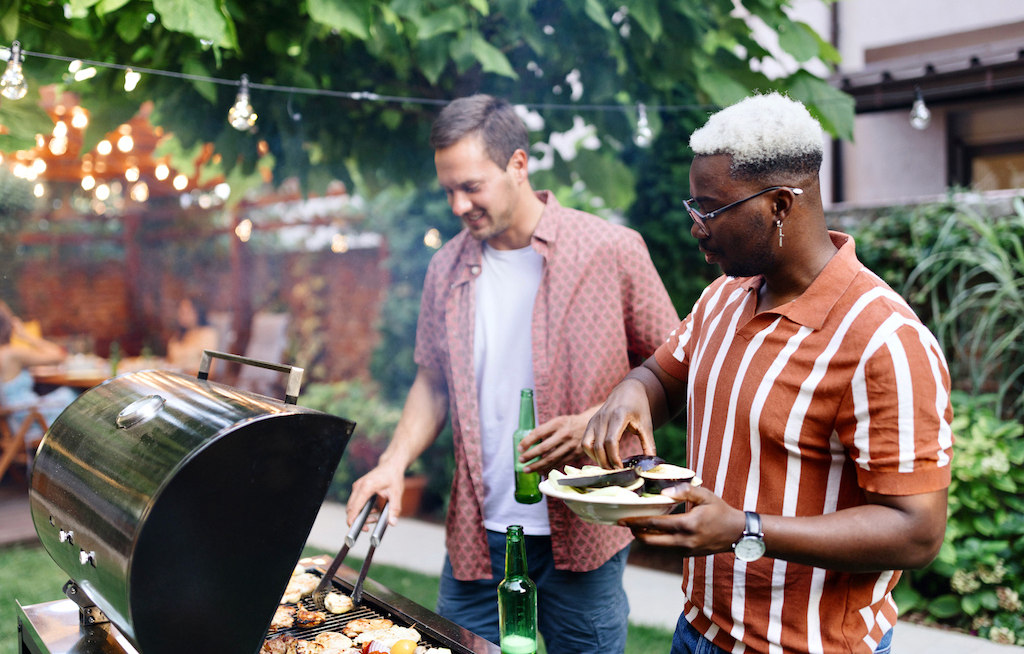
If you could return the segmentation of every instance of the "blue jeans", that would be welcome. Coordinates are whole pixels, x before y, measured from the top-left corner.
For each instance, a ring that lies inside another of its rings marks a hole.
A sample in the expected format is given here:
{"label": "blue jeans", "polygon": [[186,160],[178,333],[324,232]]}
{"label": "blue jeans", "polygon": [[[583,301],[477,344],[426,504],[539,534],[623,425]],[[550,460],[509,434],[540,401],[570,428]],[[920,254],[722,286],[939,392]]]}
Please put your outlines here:
{"label": "blue jeans", "polygon": [[[724,650],[718,647],[694,629],[681,614],[674,634],[671,654],[727,654]],[[875,654],[890,654],[893,632],[891,628],[884,636],[876,648]]]}
{"label": "blue jeans", "polygon": [[[526,536],[528,573],[538,588],[538,626],[549,654],[613,654],[623,652],[625,648],[629,607],[622,580],[629,548],[625,548],[596,570],[583,573],[557,570],[554,565],[550,536]],[[450,560],[446,557],[439,588],[437,614],[497,644],[500,640],[497,605],[497,586],[504,577],[505,533],[487,531],[493,579],[458,581],[453,576]]]}

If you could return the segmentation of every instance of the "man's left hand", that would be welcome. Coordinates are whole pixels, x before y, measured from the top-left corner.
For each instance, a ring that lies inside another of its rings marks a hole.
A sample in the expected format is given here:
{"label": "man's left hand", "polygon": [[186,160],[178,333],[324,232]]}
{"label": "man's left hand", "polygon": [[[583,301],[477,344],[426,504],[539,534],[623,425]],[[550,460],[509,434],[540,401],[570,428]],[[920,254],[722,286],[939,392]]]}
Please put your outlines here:
{"label": "man's left hand", "polygon": [[[533,461],[524,468],[525,472],[538,472],[545,474],[556,468],[560,468],[577,460],[583,453],[581,445],[582,438],[593,411],[589,411],[582,414],[560,416],[546,422],[532,430],[521,442],[518,455],[521,462]],[[535,461],[531,460],[540,457]]]}
{"label": "man's left hand", "polygon": [[619,524],[630,528],[638,539],[649,545],[678,547],[683,549],[683,556],[702,556],[730,551],[743,532],[745,525],[744,512],[734,508],[706,488],[691,486],[688,482],[662,492],[674,499],[692,503],[688,512],[661,516],[622,519]]}

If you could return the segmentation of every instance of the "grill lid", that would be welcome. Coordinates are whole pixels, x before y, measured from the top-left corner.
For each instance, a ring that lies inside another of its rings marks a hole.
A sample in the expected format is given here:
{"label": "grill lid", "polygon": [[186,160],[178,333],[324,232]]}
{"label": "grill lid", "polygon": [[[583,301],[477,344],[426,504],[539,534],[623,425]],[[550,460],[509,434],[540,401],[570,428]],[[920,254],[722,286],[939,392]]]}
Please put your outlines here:
{"label": "grill lid", "polygon": [[125,374],[83,393],[52,425],[41,443],[33,468],[30,492],[31,513],[40,540],[53,559],[141,653],[154,654],[180,652],[185,638],[203,651],[256,653],[304,544],[355,424],[347,420],[208,381],[159,370]]}

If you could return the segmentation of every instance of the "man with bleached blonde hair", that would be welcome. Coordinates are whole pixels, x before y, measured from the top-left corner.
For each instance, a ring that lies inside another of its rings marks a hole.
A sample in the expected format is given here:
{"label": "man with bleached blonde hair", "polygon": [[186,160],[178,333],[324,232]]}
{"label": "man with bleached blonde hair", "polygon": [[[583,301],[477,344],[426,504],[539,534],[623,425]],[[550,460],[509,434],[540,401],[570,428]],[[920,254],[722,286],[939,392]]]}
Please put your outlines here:
{"label": "man with bleached blonde hair", "polygon": [[822,129],[801,104],[777,94],[750,97],[712,116],[690,139],[695,156],[690,172],[692,233],[709,263],[717,263],[725,274],[706,289],[690,313],[652,357],[624,378],[588,425],[582,448],[606,468],[621,465],[620,438],[636,433],[645,453],[654,454],[653,429],[683,410],[687,411],[688,463],[704,485],[683,484],[664,492],[691,505],[685,514],[623,520],[644,543],[683,547],[683,606],[671,652],[889,653],[897,612],[892,593],[903,569],[924,567],[935,557],[944,537],[952,445],[949,372],[938,343],[900,296],[857,260],[852,237],[826,229],[818,181],[822,152]]}

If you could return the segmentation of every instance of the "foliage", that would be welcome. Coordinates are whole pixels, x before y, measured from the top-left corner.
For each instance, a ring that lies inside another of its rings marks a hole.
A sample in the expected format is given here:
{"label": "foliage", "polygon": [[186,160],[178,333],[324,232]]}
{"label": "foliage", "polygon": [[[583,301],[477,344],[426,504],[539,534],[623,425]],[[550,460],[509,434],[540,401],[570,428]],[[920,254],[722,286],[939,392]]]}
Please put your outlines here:
{"label": "foliage", "polygon": [[13,546],[0,548],[0,654],[14,654],[18,652],[17,613],[16,600],[23,605],[29,605],[56,600],[65,599],[62,588],[68,577],[53,561],[42,547]]}
{"label": "foliage", "polygon": [[[636,201],[628,211],[629,224],[640,232],[644,238],[655,266],[680,316],[686,316],[705,287],[720,274],[719,267],[707,264],[697,247],[696,239],[689,233],[693,223],[683,203],[689,196],[688,189],[689,169],[693,156],[688,144],[689,135],[700,125],[700,117],[687,112],[664,126],[664,131],[648,152],[638,163],[639,174]],[[687,97],[680,97],[680,102],[687,102]]]}
{"label": "foliage", "polygon": [[961,206],[942,226],[931,254],[923,259],[910,275],[907,284],[917,302],[927,302],[935,313],[937,336],[947,348],[947,355],[956,361],[958,370],[968,378],[975,393],[989,389],[988,384],[993,380],[997,385],[994,406],[1017,418],[1024,418],[1024,240],[1024,199],[1018,196],[1013,202],[1014,212],[1009,216],[994,218],[971,206]]}
{"label": "foliage", "polygon": [[18,236],[34,204],[31,183],[13,175],[7,167],[0,167],[0,298],[17,308],[13,282],[16,277],[17,261]]}
{"label": "foliage", "polygon": [[993,397],[974,397],[956,390],[952,395],[954,410],[953,432],[957,437],[952,467],[947,530],[938,558],[927,569],[912,572],[898,589],[897,600],[902,611],[924,609],[934,616],[999,642],[1024,644],[1024,607],[1020,595],[1024,586],[1024,427],[1017,422],[1000,420],[991,409]]}
{"label": "foliage", "polygon": [[[370,194],[393,183],[432,177],[426,134],[437,106],[311,95],[302,91],[369,92],[439,101],[480,91],[506,96],[517,102],[549,105],[540,110],[548,133],[570,129],[574,112],[550,105],[614,104],[624,111],[584,113],[602,139],[595,156],[616,159],[636,126],[633,104],[663,105],[682,88],[703,105],[728,105],[754,90],[780,89],[805,102],[833,133],[850,138],[853,116],[853,100],[804,70],[774,80],[751,68],[750,61],[770,57],[741,15],[748,12],[778,33],[781,46],[799,62],[837,63],[839,54],[808,27],[787,17],[788,0],[748,0],[739,11],[732,0],[685,0],[670,3],[657,0],[493,0],[418,2],[410,0],[330,0],[242,2],[235,0],[110,0],[55,3],[50,0],[19,0],[0,16],[0,41],[18,40],[29,51],[229,80],[248,75],[252,83],[297,88],[295,94],[252,89],[252,101],[259,115],[256,133],[239,133],[224,120],[237,91],[236,85],[144,74],[135,91],[123,92],[124,71],[100,68],[92,79],[76,82],[64,62],[28,56],[25,67],[32,89],[26,104],[37,100],[39,85],[54,83],[78,93],[92,117],[84,139],[87,150],[137,111],[143,97],[155,101],[153,121],[175,134],[186,150],[201,142],[213,143],[229,174],[236,164],[251,172],[256,165],[258,140],[266,140],[274,159],[276,180],[298,175],[310,189],[322,191],[329,179],[361,180]],[[45,123],[46,115],[5,101],[0,116],[10,131],[1,147],[24,146]],[[575,171],[590,188],[601,189],[609,166],[587,164]],[[662,117],[652,110],[651,125],[658,130]]]}
{"label": "foliage", "polygon": [[346,448],[343,458],[336,471],[328,496],[341,501],[347,499],[352,483],[375,466],[380,455],[389,443],[400,416],[400,410],[381,399],[373,386],[356,381],[343,381],[339,382],[308,385],[298,400],[299,405],[348,419],[356,423],[355,430]]}
{"label": "foliage", "polygon": [[861,221],[852,232],[858,243],[858,257],[904,296],[938,338],[946,354],[954,383],[977,394],[995,392],[987,396],[1004,416],[1024,418],[1024,225],[1024,199],[1015,197],[1010,215],[950,197],[948,201],[915,207],[896,208]]}

